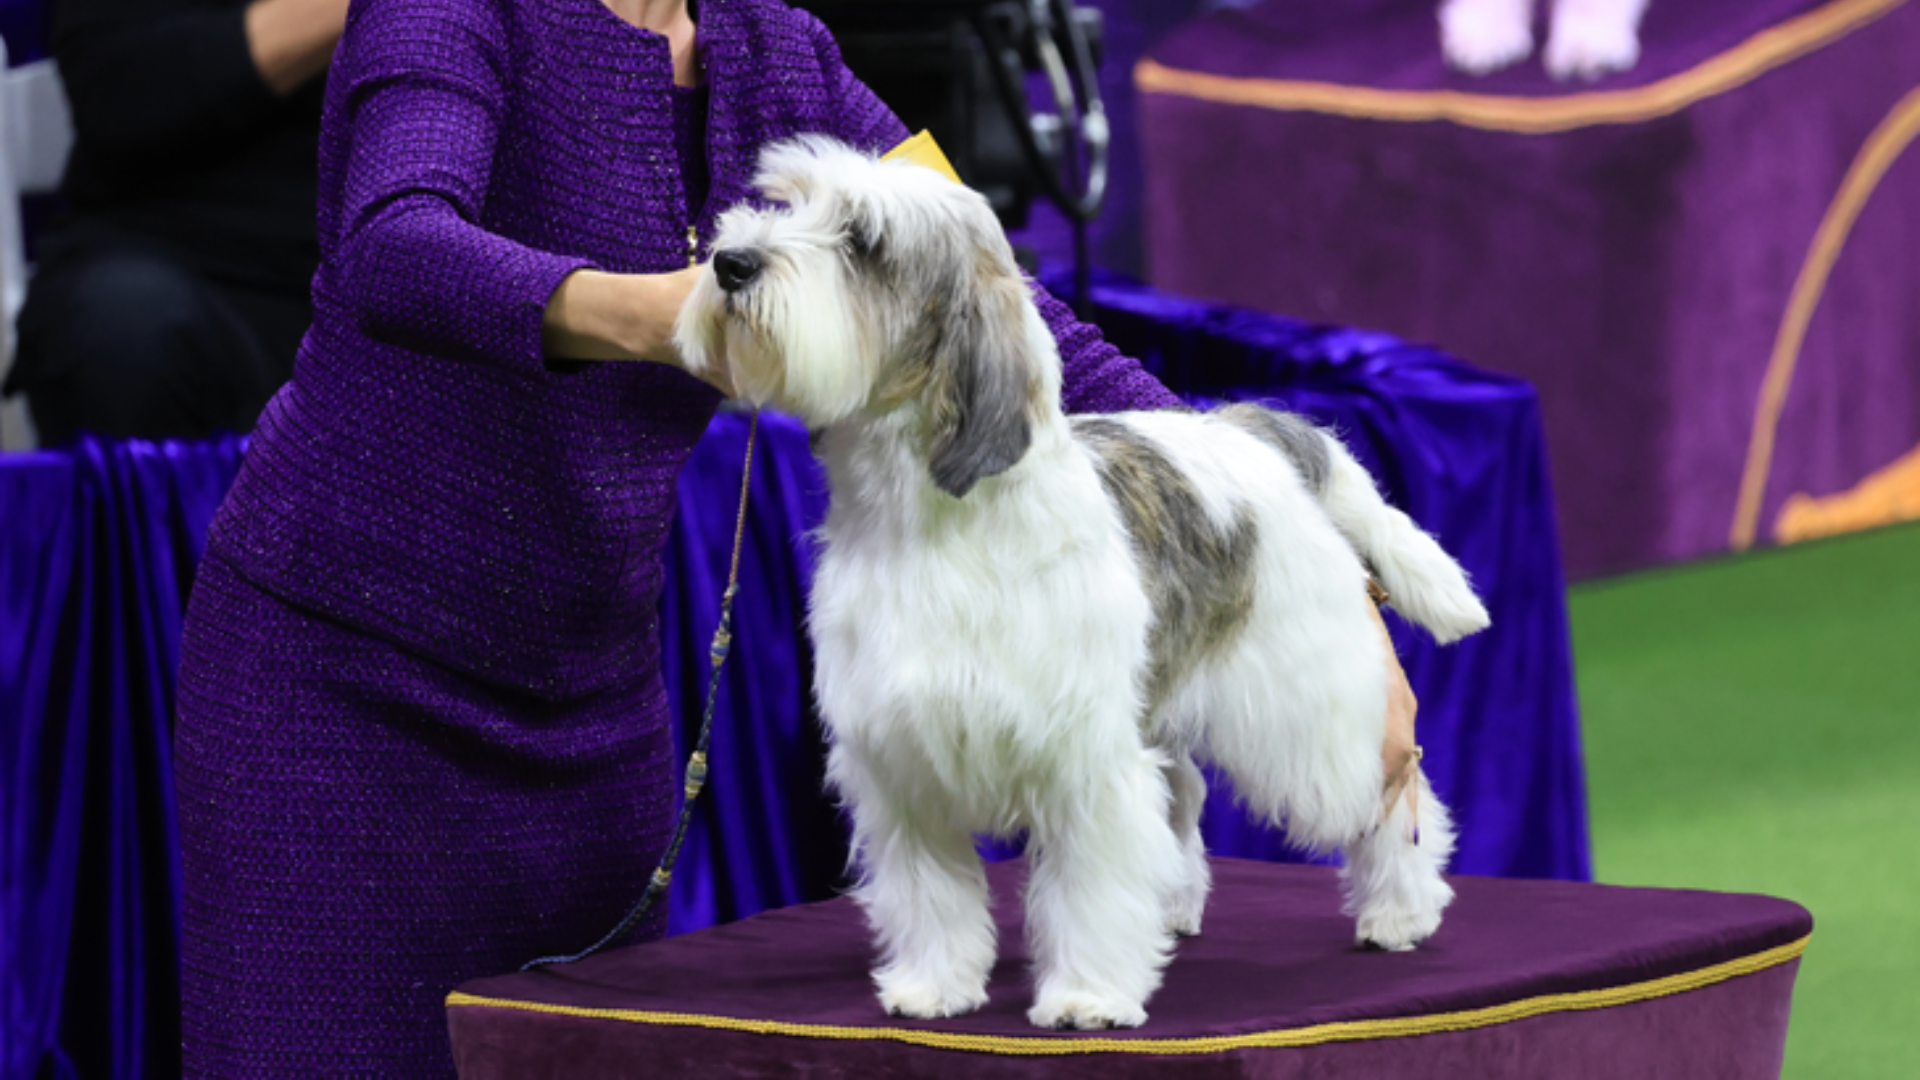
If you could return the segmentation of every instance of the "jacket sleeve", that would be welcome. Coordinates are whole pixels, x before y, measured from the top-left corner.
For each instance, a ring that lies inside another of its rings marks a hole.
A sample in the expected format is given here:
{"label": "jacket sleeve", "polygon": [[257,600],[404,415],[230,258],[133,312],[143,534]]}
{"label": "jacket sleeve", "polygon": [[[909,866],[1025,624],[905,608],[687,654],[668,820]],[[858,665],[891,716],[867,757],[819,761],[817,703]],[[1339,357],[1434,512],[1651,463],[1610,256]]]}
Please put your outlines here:
{"label": "jacket sleeve", "polygon": [[244,5],[218,7],[190,0],[57,0],[50,16],[50,43],[72,111],[77,138],[91,152],[112,158],[156,154],[174,158],[244,136],[278,103],[254,66],[244,27]]}
{"label": "jacket sleeve", "polygon": [[[1068,413],[1121,411],[1180,407],[1182,402],[1134,359],[1125,356],[1103,338],[1098,329],[1075,319],[1070,309],[1035,282],[1030,282],[1036,301],[1060,348],[1063,366],[1063,407]],[[848,70],[829,32],[815,20],[813,30],[822,65],[835,98],[834,115],[840,118],[840,127],[832,135],[867,152],[885,153],[911,134],[889,108]]]}
{"label": "jacket sleeve", "polygon": [[345,119],[350,131],[335,262],[362,330],[375,338],[436,355],[479,361],[529,373],[544,370],[542,320],[552,292],[569,273],[592,265],[588,260],[548,253],[490,232],[481,225],[505,104],[501,29],[490,4],[464,0],[377,0],[355,6],[331,77],[345,79]]}
{"label": "jacket sleeve", "polygon": [[1076,320],[1070,307],[1053,296],[1036,282],[1032,286],[1040,312],[1052,331],[1059,346],[1063,364],[1063,409],[1069,413],[1098,413],[1185,407],[1183,402],[1134,359],[1126,356],[1104,339],[1097,327]]}

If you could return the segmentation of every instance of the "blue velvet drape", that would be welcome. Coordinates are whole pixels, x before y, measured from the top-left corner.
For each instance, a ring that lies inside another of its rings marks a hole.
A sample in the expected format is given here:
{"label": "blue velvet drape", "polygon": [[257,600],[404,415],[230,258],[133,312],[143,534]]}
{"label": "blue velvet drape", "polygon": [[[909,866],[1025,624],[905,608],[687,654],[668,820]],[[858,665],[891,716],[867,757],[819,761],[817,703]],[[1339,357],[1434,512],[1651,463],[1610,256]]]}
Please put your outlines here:
{"label": "blue velvet drape", "polygon": [[[178,870],[170,780],[169,733],[180,615],[211,516],[236,470],[244,442],[231,438],[198,444],[84,443],[71,450],[0,458],[0,1077],[148,1077],[177,1044]],[[1421,733],[1432,778],[1461,820],[1460,872],[1583,879],[1588,873],[1584,804],[1563,593],[1536,400],[1527,385],[1386,337],[1179,301],[1141,287],[1107,281],[1096,292],[1098,318],[1111,339],[1195,399],[1272,399],[1339,427],[1391,494],[1466,563],[1494,613],[1495,629],[1450,651],[1402,633],[1403,658],[1421,702]],[[806,531],[825,514],[825,484],[793,420],[764,418],[732,654],[717,712],[713,776],[674,885],[671,925],[677,932],[832,893],[846,854],[838,814],[820,793],[821,743],[808,692],[811,660],[801,621],[812,562]],[[711,632],[731,537],[746,419],[722,413],[684,474],[663,605],[667,679],[683,739],[697,724]],[[1283,842],[1247,822],[1220,794],[1208,814],[1209,841],[1218,853],[1285,858]]]}
{"label": "blue velvet drape", "polygon": [[231,439],[206,444],[84,443],[69,452],[0,456],[0,1078],[165,1076],[178,1055],[177,998],[180,893],[170,751],[174,678],[184,597],[202,551],[207,524],[238,466],[242,443]]}

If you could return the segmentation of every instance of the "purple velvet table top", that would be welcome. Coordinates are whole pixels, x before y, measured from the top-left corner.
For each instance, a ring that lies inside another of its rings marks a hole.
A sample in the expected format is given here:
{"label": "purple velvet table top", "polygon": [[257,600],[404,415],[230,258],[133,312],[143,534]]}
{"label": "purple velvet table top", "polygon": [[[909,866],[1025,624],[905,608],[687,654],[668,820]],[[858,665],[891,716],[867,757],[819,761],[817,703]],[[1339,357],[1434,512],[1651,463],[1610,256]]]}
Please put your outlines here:
{"label": "purple velvet table top", "polygon": [[1418,951],[1396,954],[1360,951],[1352,942],[1352,921],[1340,915],[1337,878],[1328,868],[1215,860],[1216,885],[1202,936],[1182,941],[1140,1030],[1089,1034],[1041,1032],[1024,1020],[1030,998],[1017,902],[1019,863],[991,866],[1002,949],[986,1008],[969,1017],[935,1021],[889,1021],[879,1010],[868,979],[869,941],[859,910],[847,898],[785,909],[692,934],[616,951],[564,967],[472,981],[449,998],[449,1012],[503,1009],[557,1014],[625,1027],[634,1024],[846,1039],[875,1039],[1032,1055],[1071,1051],[1063,1042],[1107,1039],[1112,1048],[1164,1052],[1194,1048],[1194,1041],[1259,1037],[1257,1045],[1289,1045],[1468,1028],[1551,1012],[1647,1000],[1784,964],[1797,957],[1811,931],[1812,917],[1797,904],[1768,897],[1540,881],[1456,877],[1457,899],[1439,933]]}
{"label": "purple velvet table top", "polygon": [[1537,57],[1480,78],[1448,69],[1440,50],[1434,0],[1355,0],[1345,3],[1303,3],[1298,0],[1266,0],[1247,9],[1226,9],[1189,23],[1153,49],[1150,60],[1166,67],[1232,77],[1318,82],[1406,91],[1445,90],[1518,97],[1549,97],[1641,87],[1675,76],[1794,17],[1825,9],[1828,18],[1894,7],[1898,0],[1745,0],[1739,3],[1701,3],[1696,0],[1652,0],[1641,26],[1642,57],[1634,69],[1592,83],[1554,81],[1545,72]]}

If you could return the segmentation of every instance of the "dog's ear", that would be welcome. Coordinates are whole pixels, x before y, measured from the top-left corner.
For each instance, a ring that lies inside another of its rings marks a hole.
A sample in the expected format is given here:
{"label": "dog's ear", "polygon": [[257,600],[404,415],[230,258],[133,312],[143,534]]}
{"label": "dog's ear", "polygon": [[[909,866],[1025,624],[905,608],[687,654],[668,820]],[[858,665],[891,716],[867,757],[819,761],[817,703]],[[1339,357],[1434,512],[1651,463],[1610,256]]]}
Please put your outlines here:
{"label": "dog's ear", "polygon": [[934,483],[953,497],[963,497],[980,481],[1008,470],[1024,456],[1032,439],[1032,410],[1039,384],[1039,360],[1033,343],[1025,282],[1016,275],[997,274],[954,291],[946,308],[925,394],[932,438],[928,461]]}

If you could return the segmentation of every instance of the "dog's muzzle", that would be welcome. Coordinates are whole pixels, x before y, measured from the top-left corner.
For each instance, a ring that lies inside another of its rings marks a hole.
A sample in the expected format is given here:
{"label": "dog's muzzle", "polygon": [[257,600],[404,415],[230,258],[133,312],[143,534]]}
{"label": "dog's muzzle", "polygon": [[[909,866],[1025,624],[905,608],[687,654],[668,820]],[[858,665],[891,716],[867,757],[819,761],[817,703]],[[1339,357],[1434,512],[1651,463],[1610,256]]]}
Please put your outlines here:
{"label": "dog's muzzle", "polygon": [[750,250],[738,249],[724,249],[714,254],[712,263],[717,283],[727,293],[737,292],[749,285],[759,274],[763,265],[760,255]]}

